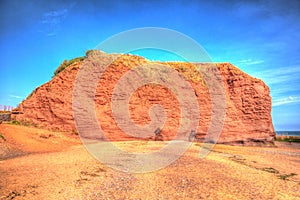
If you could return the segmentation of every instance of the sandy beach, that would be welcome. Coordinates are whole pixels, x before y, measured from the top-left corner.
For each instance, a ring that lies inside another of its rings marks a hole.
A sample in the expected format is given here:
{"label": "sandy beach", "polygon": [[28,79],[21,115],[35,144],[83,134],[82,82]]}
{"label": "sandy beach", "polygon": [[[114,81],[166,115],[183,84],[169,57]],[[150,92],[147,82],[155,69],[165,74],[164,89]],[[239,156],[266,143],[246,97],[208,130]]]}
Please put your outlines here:
{"label": "sandy beach", "polygon": [[[43,129],[5,124],[0,124],[0,131],[2,135],[0,146],[0,199],[300,199],[300,145],[296,143],[277,142],[274,147],[251,147],[220,145],[216,145],[210,154],[205,159],[199,159],[200,143],[194,143],[184,155],[170,165],[160,170],[149,173],[137,174],[131,174],[114,170],[102,164],[91,155],[87,151],[77,136],[70,133],[52,132]],[[145,142],[141,141],[115,142],[121,148],[137,152],[144,148],[152,150],[165,146],[165,142],[155,141]]]}

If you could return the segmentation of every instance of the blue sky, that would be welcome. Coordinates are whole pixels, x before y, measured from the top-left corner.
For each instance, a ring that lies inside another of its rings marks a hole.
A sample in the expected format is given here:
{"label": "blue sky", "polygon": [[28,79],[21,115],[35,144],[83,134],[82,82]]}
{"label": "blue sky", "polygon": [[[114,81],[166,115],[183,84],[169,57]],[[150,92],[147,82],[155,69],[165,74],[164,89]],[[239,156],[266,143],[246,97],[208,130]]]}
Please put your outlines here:
{"label": "blue sky", "polygon": [[36,87],[50,80],[54,71],[64,59],[69,59],[84,55],[86,50],[94,48],[101,42],[113,35],[129,29],[144,27],[161,27],[173,29],[187,35],[197,41],[208,53],[213,61],[220,62],[224,61],[233,63],[241,69],[254,77],[261,78],[270,87],[273,103],[272,118],[276,130],[300,130],[300,55],[300,2],[295,0],[283,1],[266,1],[262,0],[246,1],[227,0],[221,1],[140,1],[136,0],[128,1],[42,1],[0,0],[0,49],[1,53],[0,66],[0,83],[1,87],[0,98],[0,104],[15,106],[24,99]]}

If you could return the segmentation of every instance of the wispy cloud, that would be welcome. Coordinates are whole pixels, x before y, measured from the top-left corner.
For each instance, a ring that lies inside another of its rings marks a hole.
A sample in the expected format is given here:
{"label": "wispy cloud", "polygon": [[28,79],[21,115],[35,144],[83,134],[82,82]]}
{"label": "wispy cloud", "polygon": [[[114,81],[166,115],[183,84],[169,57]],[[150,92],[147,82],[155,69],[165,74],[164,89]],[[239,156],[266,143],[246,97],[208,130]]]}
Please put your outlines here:
{"label": "wispy cloud", "polygon": [[255,60],[249,59],[245,59],[243,60],[237,61],[237,63],[247,65],[252,65],[264,63],[264,60]]}
{"label": "wispy cloud", "polygon": [[[270,69],[251,73],[251,75],[255,76],[255,77],[263,79],[268,85],[272,85],[279,84],[282,86],[283,86],[288,82],[295,82],[299,81],[300,70],[300,66],[290,66],[288,67],[283,67],[275,69]],[[291,88],[291,85],[288,86]]]}
{"label": "wispy cloud", "polygon": [[270,88],[273,101],[273,106],[279,106],[292,103],[299,102],[300,102],[299,91],[300,93],[300,66],[296,65],[296,66],[283,67],[275,69],[270,69],[251,73],[252,76],[262,79]]}
{"label": "wispy cloud", "polygon": [[294,97],[290,96],[288,97],[274,100],[273,102],[273,106],[279,106],[292,103],[300,102],[300,97]]}
{"label": "wispy cloud", "polygon": [[65,17],[68,12],[68,9],[59,9],[61,10],[51,11],[47,12],[43,14],[43,16],[42,23],[47,24],[52,24],[56,25],[60,23]]}
{"label": "wispy cloud", "polygon": [[[44,13],[41,20],[42,27],[40,30],[40,32],[44,33],[48,36],[56,36],[61,27],[61,24],[65,19],[69,12],[69,8],[61,8],[63,9],[59,9],[50,11]],[[73,5],[72,3],[71,8]]]}
{"label": "wispy cloud", "polygon": [[18,99],[22,99],[23,97],[15,95],[10,94],[12,95],[9,95],[9,97]]}

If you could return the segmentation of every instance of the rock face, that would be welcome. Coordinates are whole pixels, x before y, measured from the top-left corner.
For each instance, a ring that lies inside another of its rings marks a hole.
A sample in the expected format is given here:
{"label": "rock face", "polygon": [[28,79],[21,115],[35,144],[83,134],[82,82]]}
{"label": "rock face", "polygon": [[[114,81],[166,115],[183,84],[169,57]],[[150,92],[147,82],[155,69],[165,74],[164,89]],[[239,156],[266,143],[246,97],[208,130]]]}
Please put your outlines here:
{"label": "rock face", "polygon": [[[226,114],[224,121],[222,132],[218,141],[220,143],[250,144],[265,143],[272,143],[273,139],[275,135],[271,117],[271,99],[269,89],[264,82],[248,75],[229,63],[217,63],[216,65],[221,76],[224,89],[226,96]],[[74,85],[76,76],[84,61],[80,61],[71,64],[58,74],[50,81],[34,90],[32,94],[19,105],[20,114],[13,115],[13,118],[22,121],[28,121],[34,124],[51,129],[71,131],[76,130],[73,116],[72,103]],[[129,104],[129,111],[132,121],[140,126],[144,126],[150,123],[149,109],[156,104],[160,105],[166,110],[166,119],[164,125],[161,129],[159,138],[163,140],[170,140],[175,136],[180,125],[181,108],[177,98],[169,89],[163,86],[155,84],[147,84],[134,91],[130,97]],[[111,100],[114,89],[119,80],[131,69],[143,64],[152,63],[141,57],[129,55],[121,55],[103,73],[98,83],[94,100],[97,119],[107,138],[111,140],[131,140],[136,138],[124,133],[115,121],[112,111],[111,104]],[[193,89],[198,102],[200,115],[199,120],[199,127],[195,132],[197,140],[203,140],[211,122],[212,114],[212,102],[209,91],[205,82],[200,74],[196,73],[195,66],[189,63],[171,62],[163,63],[179,72],[189,82]],[[89,59],[93,60],[93,57],[89,55]],[[154,139],[155,135],[153,132],[153,137],[148,139]],[[210,64],[201,64],[204,67]]]}

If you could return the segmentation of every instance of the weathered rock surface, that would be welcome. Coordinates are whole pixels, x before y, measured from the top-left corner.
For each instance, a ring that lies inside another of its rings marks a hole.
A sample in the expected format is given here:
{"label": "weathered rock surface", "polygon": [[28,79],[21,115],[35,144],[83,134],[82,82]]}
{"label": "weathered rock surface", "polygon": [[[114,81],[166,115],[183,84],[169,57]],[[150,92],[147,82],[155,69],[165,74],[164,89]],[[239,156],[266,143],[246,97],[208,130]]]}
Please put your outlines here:
{"label": "weathered rock surface", "polygon": [[[217,63],[216,65],[221,75],[226,97],[226,112],[222,132],[218,141],[220,143],[238,143],[243,144],[272,142],[275,135],[271,115],[271,100],[269,88],[264,82],[248,75],[229,63]],[[18,120],[28,121],[43,127],[60,130],[76,130],[74,120],[72,106],[73,92],[76,75],[85,61],[81,61],[72,64],[57,75],[50,81],[39,87],[25,100],[19,106],[20,113],[12,116]],[[140,65],[150,63],[150,62],[141,57],[129,55],[122,55],[111,64],[102,75],[98,83],[95,97],[94,98],[96,114],[99,124],[104,132],[106,137],[112,140],[130,140],[135,138],[123,132],[114,120],[111,105],[111,100],[114,89],[119,80],[127,71]],[[144,126],[150,123],[149,109],[156,104],[162,105],[166,112],[166,120],[162,128],[160,138],[164,140],[170,140],[175,136],[180,125],[180,121],[181,109],[177,97],[167,88],[161,85],[147,84],[137,89],[131,96],[129,102],[129,111],[132,121],[141,126]],[[209,91],[205,82],[200,75],[195,72],[195,66],[189,63],[170,62],[165,64],[179,72],[188,80],[192,87],[196,96],[198,102],[200,115],[199,126],[196,131],[196,139],[201,140],[204,138],[211,122],[212,114],[212,102]],[[208,68],[207,64],[200,64]],[[93,59],[90,55],[88,59]],[[152,139],[155,138],[154,132]],[[88,77],[85,81],[89,81]]]}
{"label": "weathered rock surface", "polygon": [[11,113],[0,113],[0,123],[3,121],[10,121],[11,119]]}

